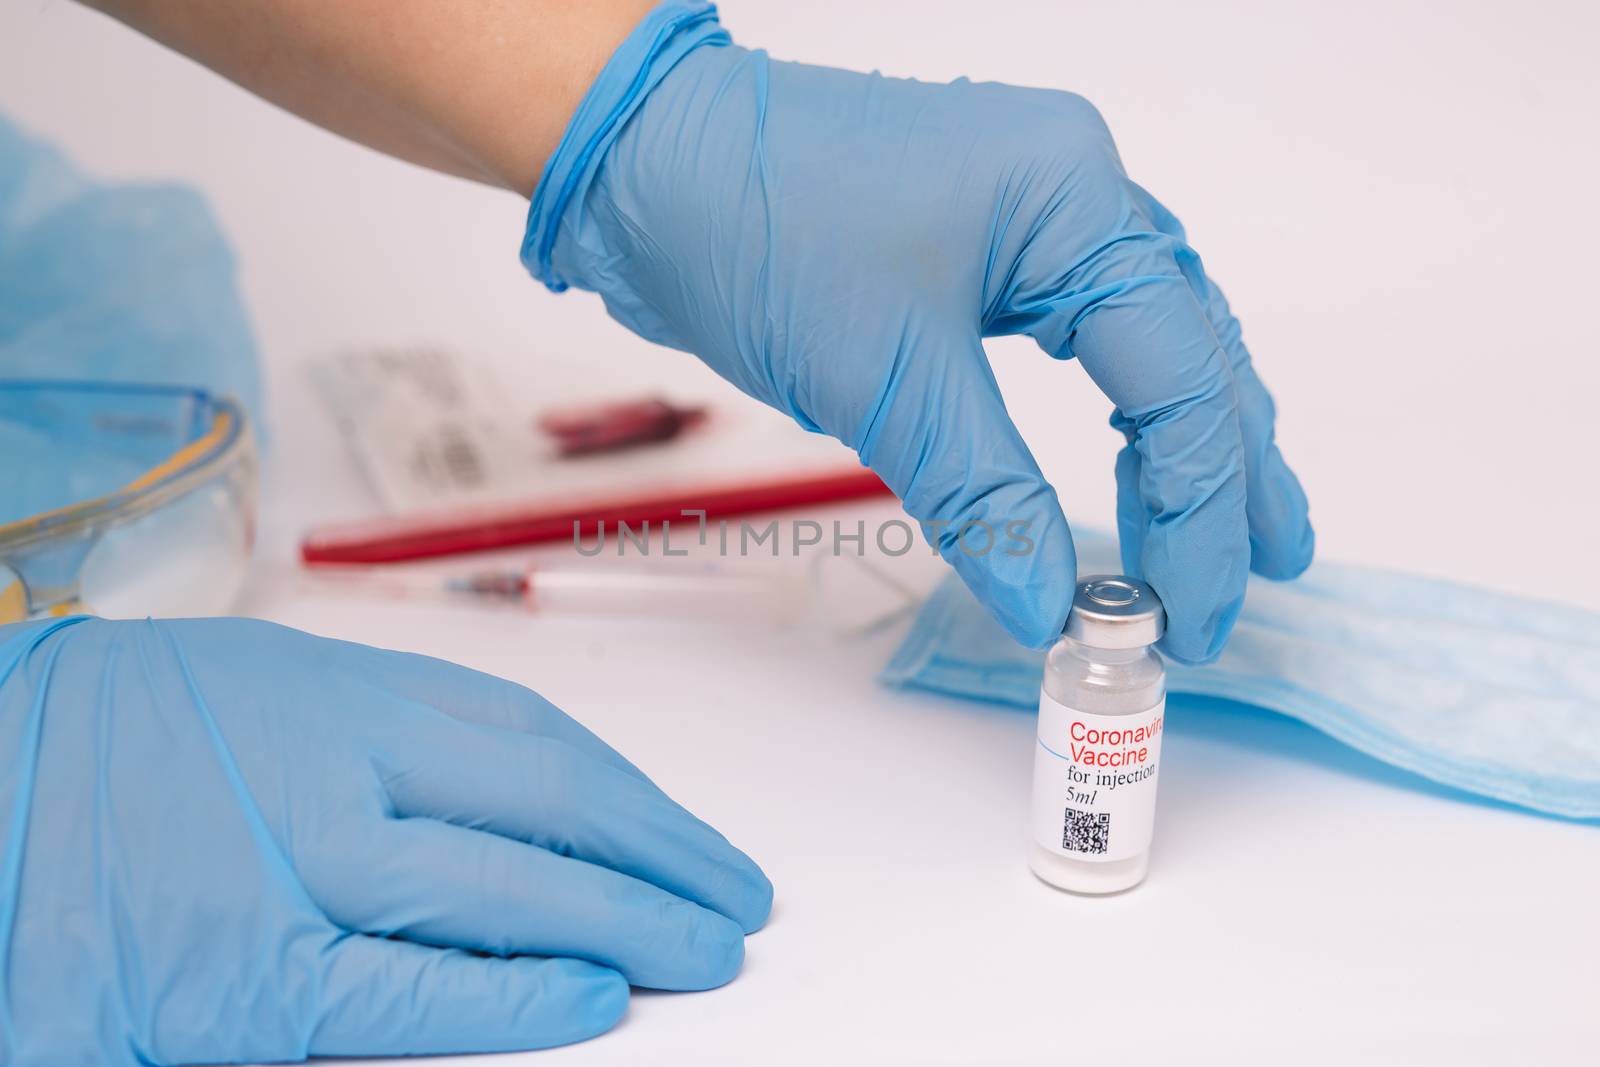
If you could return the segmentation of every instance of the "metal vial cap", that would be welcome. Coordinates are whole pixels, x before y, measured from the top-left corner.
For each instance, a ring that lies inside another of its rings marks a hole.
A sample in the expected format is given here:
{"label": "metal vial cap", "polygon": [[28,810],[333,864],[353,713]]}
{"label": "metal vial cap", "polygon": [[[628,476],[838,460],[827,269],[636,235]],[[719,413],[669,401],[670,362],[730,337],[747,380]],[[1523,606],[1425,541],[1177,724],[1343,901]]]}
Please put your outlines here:
{"label": "metal vial cap", "polygon": [[1147,583],[1127,576],[1102,574],[1085,576],[1079,579],[1063,635],[1090,647],[1114,650],[1136,649],[1154,644],[1164,633],[1165,613],[1159,598]]}

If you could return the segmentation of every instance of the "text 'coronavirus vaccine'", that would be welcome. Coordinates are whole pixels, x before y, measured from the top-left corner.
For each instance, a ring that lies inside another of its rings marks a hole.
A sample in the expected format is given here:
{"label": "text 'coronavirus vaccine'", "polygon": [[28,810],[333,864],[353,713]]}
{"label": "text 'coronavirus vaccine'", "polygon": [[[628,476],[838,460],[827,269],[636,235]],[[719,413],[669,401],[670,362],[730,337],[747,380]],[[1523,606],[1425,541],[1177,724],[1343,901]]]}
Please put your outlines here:
{"label": "text 'coronavirus vaccine'", "polygon": [[1152,647],[1164,631],[1164,612],[1156,594],[1145,582],[1121,576],[1095,575],[1079,579],[1063,636],[1048,654],[1041,693],[1031,811],[1031,867],[1042,880],[1065,890],[1093,894],[1117,892],[1139,884],[1148,871],[1165,713],[1165,672]]}

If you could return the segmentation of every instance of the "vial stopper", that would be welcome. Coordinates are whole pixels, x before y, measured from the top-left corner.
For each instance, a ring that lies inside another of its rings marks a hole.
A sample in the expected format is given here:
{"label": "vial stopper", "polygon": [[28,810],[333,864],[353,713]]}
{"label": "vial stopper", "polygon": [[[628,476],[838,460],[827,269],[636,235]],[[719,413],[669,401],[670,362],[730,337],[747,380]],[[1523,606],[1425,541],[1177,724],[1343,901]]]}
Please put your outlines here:
{"label": "vial stopper", "polygon": [[1141,580],[1119,575],[1089,575],[1079,579],[1064,631],[1065,636],[1088,646],[1112,650],[1134,649],[1154,644],[1164,633],[1165,614],[1159,598],[1152,588]]}

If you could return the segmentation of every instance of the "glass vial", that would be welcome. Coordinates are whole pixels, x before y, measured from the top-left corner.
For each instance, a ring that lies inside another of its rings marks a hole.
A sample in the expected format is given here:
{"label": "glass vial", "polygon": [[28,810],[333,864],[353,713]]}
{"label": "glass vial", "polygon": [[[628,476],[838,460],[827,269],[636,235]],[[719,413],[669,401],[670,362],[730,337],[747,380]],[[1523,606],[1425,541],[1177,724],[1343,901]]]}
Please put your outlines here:
{"label": "glass vial", "polygon": [[1151,647],[1164,631],[1164,612],[1156,594],[1145,582],[1121,576],[1093,575],[1079,579],[1064,634],[1048,654],[1041,694],[1032,799],[1030,864],[1037,877],[1060,889],[1089,894],[1113,893],[1136,886],[1147,874],[1164,721],[1165,675],[1162,662]]}

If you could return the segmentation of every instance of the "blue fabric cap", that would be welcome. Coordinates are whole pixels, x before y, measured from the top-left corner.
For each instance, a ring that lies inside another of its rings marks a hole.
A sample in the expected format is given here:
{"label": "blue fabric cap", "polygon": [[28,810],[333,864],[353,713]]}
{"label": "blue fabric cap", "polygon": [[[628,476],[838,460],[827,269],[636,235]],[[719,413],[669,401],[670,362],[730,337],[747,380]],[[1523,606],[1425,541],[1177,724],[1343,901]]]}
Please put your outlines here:
{"label": "blue fabric cap", "polygon": [[205,197],[191,186],[168,182],[100,182],[83,175],[53,145],[28,135],[0,115],[0,371],[6,378],[177,385],[234,397],[247,409],[257,430],[264,424],[257,347],[239,289],[234,255]]}

